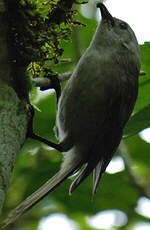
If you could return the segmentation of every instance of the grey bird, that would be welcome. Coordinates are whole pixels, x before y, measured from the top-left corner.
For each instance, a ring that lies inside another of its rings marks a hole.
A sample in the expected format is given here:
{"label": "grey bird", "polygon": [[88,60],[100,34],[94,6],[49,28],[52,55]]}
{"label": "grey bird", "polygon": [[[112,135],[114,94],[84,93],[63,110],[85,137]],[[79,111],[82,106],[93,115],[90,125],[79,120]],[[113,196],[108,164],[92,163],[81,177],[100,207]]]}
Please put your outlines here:
{"label": "grey bird", "polygon": [[125,22],[111,16],[107,9],[101,2],[97,4],[101,11],[102,19],[88,48],[80,59],[59,100],[56,121],[56,125],[57,135],[60,141],[60,145],[63,150],[64,159],[59,172],[55,175],[11,212],[5,222],[6,225],[16,220],[17,218],[28,210],[49,193],[56,189],[56,187],[68,177],[78,171],[82,168],[82,170],[73,182],[69,190],[71,194],[91,172],[94,171],[94,177],[93,194],[95,194],[101,177],[117,149],[122,137],[124,128],[133,110],[137,98],[138,90],[138,78],[140,70],[140,53],[138,43],[135,34],[129,25]]}

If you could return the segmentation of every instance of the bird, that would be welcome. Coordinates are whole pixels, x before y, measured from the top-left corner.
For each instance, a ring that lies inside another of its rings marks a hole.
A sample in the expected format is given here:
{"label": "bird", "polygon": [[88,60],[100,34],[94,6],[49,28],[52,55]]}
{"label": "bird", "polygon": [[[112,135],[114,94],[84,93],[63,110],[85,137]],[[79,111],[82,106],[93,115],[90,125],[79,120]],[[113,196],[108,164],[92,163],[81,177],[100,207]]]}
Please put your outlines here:
{"label": "bird", "polygon": [[129,24],[112,16],[106,7],[103,3],[98,3],[96,7],[100,8],[102,19],[97,29],[89,46],[80,59],[65,87],[59,99],[56,117],[56,135],[59,140],[59,145],[62,149],[63,159],[60,170],[41,187],[15,208],[4,222],[5,226],[14,221],[20,216],[27,211],[48,194],[56,189],[63,181],[76,172],[79,173],[71,185],[69,191],[70,195],[93,171],[93,193],[95,195],[101,178],[119,145],[123,135],[123,130],[134,108],[138,93],[138,79],[141,62],[139,46],[135,35]]}

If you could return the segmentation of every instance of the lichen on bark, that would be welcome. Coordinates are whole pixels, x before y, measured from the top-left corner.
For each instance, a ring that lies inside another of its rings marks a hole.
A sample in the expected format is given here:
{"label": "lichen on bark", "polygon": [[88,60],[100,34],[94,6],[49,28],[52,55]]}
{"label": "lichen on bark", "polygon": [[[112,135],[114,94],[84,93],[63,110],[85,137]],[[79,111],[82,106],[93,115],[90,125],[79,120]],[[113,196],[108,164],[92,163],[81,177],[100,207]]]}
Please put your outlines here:
{"label": "lichen on bark", "polygon": [[12,88],[5,84],[1,83],[0,84],[0,209],[2,208],[6,192],[8,188],[11,173],[12,173],[17,153],[18,153],[21,147],[24,142],[26,134],[26,130],[28,119],[26,107],[26,103],[22,102],[18,97],[16,93]]}
{"label": "lichen on bark", "polygon": [[[25,89],[21,89],[20,87],[23,81],[18,81],[18,74],[20,75],[20,79],[26,78],[25,75],[25,68],[19,66],[11,61],[12,51],[8,42],[9,30],[8,12],[7,5],[5,0],[0,0],[0,212],[1,212],[6,194],[10,181],[11,175],[14,165],[17,153],[18,153],[26,138],[27,129],[28,125],[27,125],[30,118],[30,115],[28,107],[27,90]],[[24,93],[19,93],[21,91]]]}

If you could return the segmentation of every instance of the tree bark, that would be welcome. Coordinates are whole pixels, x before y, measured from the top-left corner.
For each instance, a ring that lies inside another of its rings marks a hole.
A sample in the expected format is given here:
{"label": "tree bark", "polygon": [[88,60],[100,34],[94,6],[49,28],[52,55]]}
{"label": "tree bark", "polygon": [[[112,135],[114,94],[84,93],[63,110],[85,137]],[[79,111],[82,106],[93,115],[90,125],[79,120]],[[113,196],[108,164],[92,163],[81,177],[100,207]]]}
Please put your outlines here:
{"label": "tree bark", "polygon": [[18,64],[12,64],[10,56],[10,48],[8,42],[9,28],[7,19],[6,14],[7,16],[7,9],[5,0],[0,0],[0,212],[1,212],[10,180],[14,165],[17,153],[18,153],[26,138],[28,122],[30,118],[30,114],[28,110],[28,102],[25,94],[19,94],[16,90],[17,83],[14,82],[17,80],[16,73],[19,73],[19,78],[25,77],[25,68],[21,67],[21,68],[16,65]]}
{"label": "tree bark", "polygon": [[[21,29],[18,33],[17,28],[24,28],[21,19],[25,21],[25,18],[21,18],[20,13],[20,7],[18,11],[19,4],[19,0],[0,0],[0,213],[1,213],[6,194],[10,181],[11,175],[13,170],[16,157],[17,154],[21,148],[26,138],[32,115],[30,111],[30,105],[28,96],[29,86],[29,82],[26,75],[26,68],[30,61],[30,57],[26,57],[26,49],[24,53],[20,51],[19,47],[23,47],[21,45],[23,41],[19,40],[23,37],[19,35]],[[60,24],[62,22],[66,22],[66,13],[71,9],[73,4],[76,0],[59,0],[56,8],[53,13],[52,17],[49,19],[52,24],[54,20],[56,24]],[[16,9],[17,14],[14,13]],[[15,25],[15,20],[17,22]]]}

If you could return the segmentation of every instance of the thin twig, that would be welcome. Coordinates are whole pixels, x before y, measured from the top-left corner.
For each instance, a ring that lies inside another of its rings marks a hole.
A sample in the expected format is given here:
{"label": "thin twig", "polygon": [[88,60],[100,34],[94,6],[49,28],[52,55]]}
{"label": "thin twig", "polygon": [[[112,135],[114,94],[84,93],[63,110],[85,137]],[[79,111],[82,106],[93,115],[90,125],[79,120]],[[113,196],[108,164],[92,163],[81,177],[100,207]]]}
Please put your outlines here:
{"label": "thin twig", "polygon": [[82,54],[81,47],[81,40],[80,40],[78,28],[74,27],[73,32],[73,38],[74,50],[75,50],[74,54],[74,58],[75,62],[79,62],[78,61],[80,58]]}
{"label": "thin twig", "polygon": [[51,85],[51,80],[50,79],[45,77],[46,78],[33,78],[32,81],[35,87],[45,87],[45,88]]}
{"label": "thin twig", "polygon": [[67,72],[60,74],[58,74],[58,77],[60,81],[64,81],[69,80],[69,79],[71,76],[73,72],[74,71],[67,71]]}
{"label": "thin twig", "polygon": [[123,142],[121,142],[121,143],[118,150],[119,150],[119,152],[123,159],[125,164],[125,168],[128,174],[131,179],[132,184],[138,189],[142,196],[144,196],[148,198],[150,198],[150,184],[149,186],[145,185],[144,184],[141,177],[135,173],[135,170],[134,172],[133,167],[131,159],[127,149]]}

